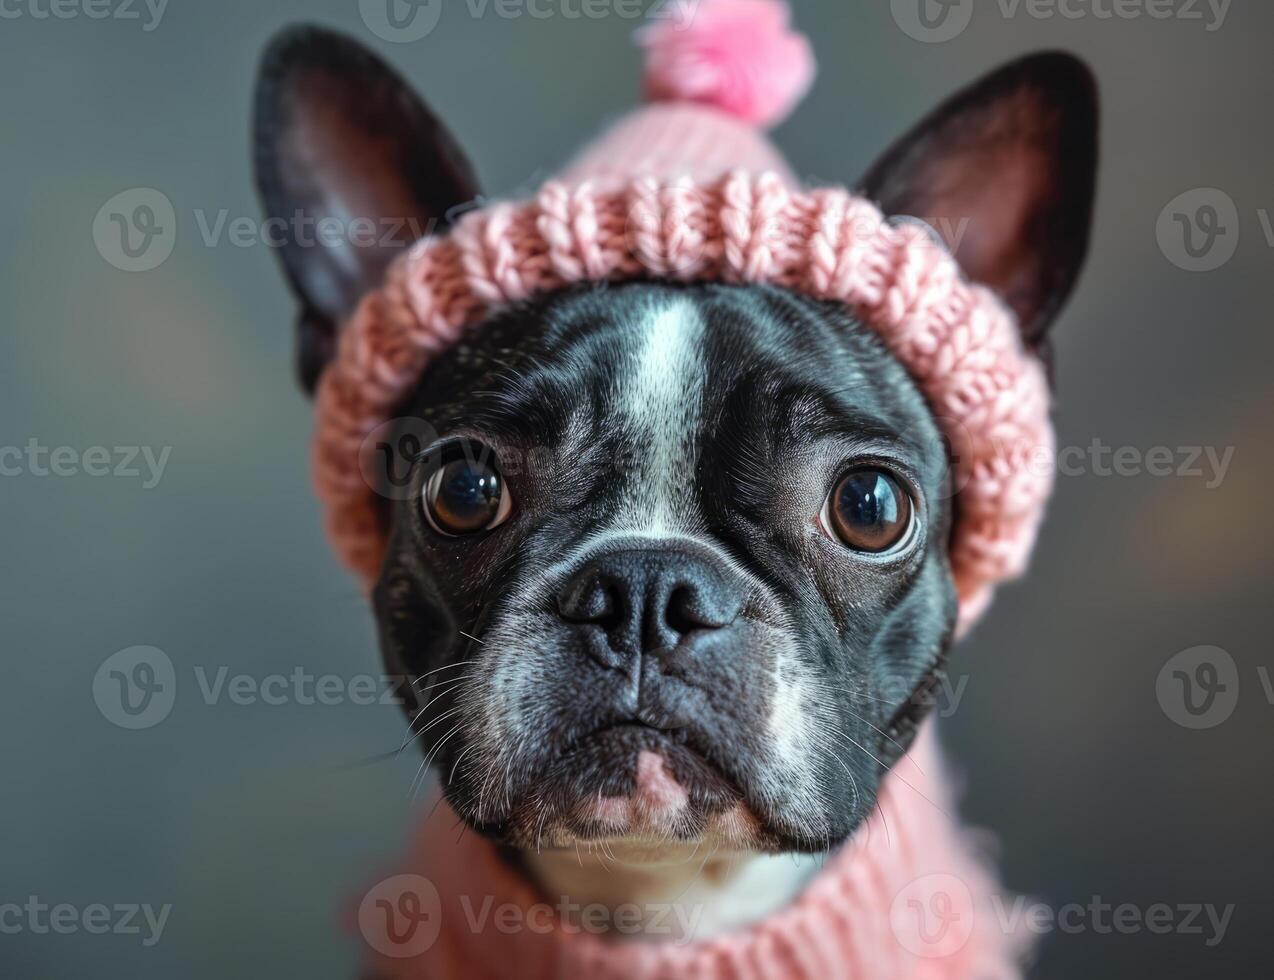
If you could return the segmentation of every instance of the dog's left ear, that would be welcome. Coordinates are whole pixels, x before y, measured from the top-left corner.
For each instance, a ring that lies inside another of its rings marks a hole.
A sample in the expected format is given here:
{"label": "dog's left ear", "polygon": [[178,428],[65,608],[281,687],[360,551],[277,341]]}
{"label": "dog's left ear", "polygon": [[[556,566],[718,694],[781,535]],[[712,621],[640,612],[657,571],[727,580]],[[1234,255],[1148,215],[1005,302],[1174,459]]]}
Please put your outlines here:
{"label": "dog's left ear", "polygon": [[301,384],[309,394],[335,351],[338,331],[367,290],[377,285],[392,258],[423,235],[445,228],[452,212],[476,199],[478,185],[471,166],[450,131],[399,75],[360,43],[322,28],[299,25],[275,36],[263,57],[255,93],[254,149],[257,186],[269,220],[281,230],[274,236],[287,279],[299,301],[297,360]]}
{"label": "dog's left ear", "polygon": [[1083,62],[1063,53],[1044,53],[1012,62],[952,97],[903,137],[874,165],[860,184],[863,194],[878,202],[885,214],[914,216],[930,222],[945,240],[969,278],[993,288],[1017,314],[1026,346],[1038,350],[1045,346],[1047,329],[1076,283],[1088,246],[1096,180],[1098,103],[1095,80]]}

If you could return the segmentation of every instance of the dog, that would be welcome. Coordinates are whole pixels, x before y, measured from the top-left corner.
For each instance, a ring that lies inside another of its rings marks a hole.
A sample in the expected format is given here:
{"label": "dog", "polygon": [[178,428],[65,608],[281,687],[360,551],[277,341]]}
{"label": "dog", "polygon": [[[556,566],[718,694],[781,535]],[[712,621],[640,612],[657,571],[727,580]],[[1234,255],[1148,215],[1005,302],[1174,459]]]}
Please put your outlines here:
{"label": "dog", "polygon": [[[772,284],[642,278],[572,285],[502,306],[432,359],[399,407],[397,429],[380,444],[408,474],[405,492],[383,495],[385,547],[370,594],[386,671],[419,680],[404,690],[411,739],[436,771],[445,805],[535,893],[608,908],[682,902],[701,913],[672,928],[677,943],[729,935],[788,907],[872,817],[884,782],[916,739],[954,638],[960,604],[949,551],[961,504],[942,421],[898,357],[846,306]],[[450,131],[391,68],[354,41],[316,27],[286,30],[265,53],[255,99],[255,163],[262,202],[271,219],[369,219],[382,234],[313,244],[290,232],[278,253],[296,300],[300,386],[312,394],[338,351],[342,331],[417,235],[444,236],[483,200],[473,169]],[[1049,328],[1076,283],[1087,249],[1095,189],[1098,102],[1091,73],[1072,56],[1047,52],[1010,63],[950,98],[892,146],[855,186],[886,214],[917,216],[935,227],[968,279],[992,289],[1016,316],[1024,349],[1047,361]]]}

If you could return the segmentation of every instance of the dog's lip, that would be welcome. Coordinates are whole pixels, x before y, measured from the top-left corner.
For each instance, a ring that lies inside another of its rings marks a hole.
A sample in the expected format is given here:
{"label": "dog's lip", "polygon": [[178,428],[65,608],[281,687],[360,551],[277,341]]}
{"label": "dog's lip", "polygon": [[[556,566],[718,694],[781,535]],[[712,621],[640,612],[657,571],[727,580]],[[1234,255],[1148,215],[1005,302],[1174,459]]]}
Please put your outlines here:
{"label": "dog's lip", "polygon": [[577,741],[576,744],[586,739],[591,739],[608,732],[629,730],[653,732],[665,736],[669,736],[678,731],[682,730],[685,726],[659,726],[639,718],[632,718],[612,721],[602,724],[585,735],[583,739]]}
{"label": "dog's lip", "polygon": [[590,730],[575,740],[559,754],[558,759],[567,757],[587,745],[609,736],[636,735],[652,749],[668,759],[680,757],[691,762],[693,768],[704,770],[735,794],[742,798],[745,794],[731,772],[720,764],[711,752],[702,745],[688,725],[662,725],[637,717],[610,720]]}
{"label": "dog's lip", "polygon": [[639,717],[629,717],[609,720],[585,732],[573,741],[559,754],[559,758],[568,756],[586,744],[608,735],[621,735],[625,733],[634,733],[650,739],[662,747],[683,752],[694,757],[703,764],[715,770],[720,769],[707,754],[685,737],[686,726],[661,726]]}

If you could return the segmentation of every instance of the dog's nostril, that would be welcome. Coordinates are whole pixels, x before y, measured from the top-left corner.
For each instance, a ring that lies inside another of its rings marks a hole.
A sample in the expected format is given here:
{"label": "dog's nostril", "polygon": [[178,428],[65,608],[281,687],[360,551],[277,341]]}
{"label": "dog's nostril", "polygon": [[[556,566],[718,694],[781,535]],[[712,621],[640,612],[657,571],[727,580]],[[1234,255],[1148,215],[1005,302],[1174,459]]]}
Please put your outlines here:
{"label": "dog's nostril", "polygon": [[596,574],[586,574],[575,579],[559,599],[559,611],[565,619],[579,623],[595,623],[609,629],[618,624],[623,612],[624,602],[615,585],[603,576]]}
{"label": "dog's nostril", "polygon": [[677,585],[670,593],[664,616],[666,625],[677,634],[684,635],[696,629],[719,628],[727,624],[719,621],[722,617],[714,617],[705,610],[697,592],[693,587],[686,585]]}

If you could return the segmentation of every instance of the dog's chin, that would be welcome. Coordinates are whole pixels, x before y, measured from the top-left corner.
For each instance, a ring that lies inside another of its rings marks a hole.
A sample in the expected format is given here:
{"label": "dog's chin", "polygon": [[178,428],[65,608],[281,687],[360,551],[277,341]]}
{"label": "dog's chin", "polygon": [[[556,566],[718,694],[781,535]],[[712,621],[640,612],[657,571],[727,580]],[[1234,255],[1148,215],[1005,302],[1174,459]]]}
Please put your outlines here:
{"label": "dog's chin", "polygon": [[597,729],[556,756],[528,790],[510,802],[507,818],[494,825],[477,826],[481,831],[511,846],[542,851],[588,845],[663,850],[681,843],[727,850],[771,851],[784,849],[781,841],[766,826],[732,777],[677,731],[664,731],[639,723],[619,723]]}

